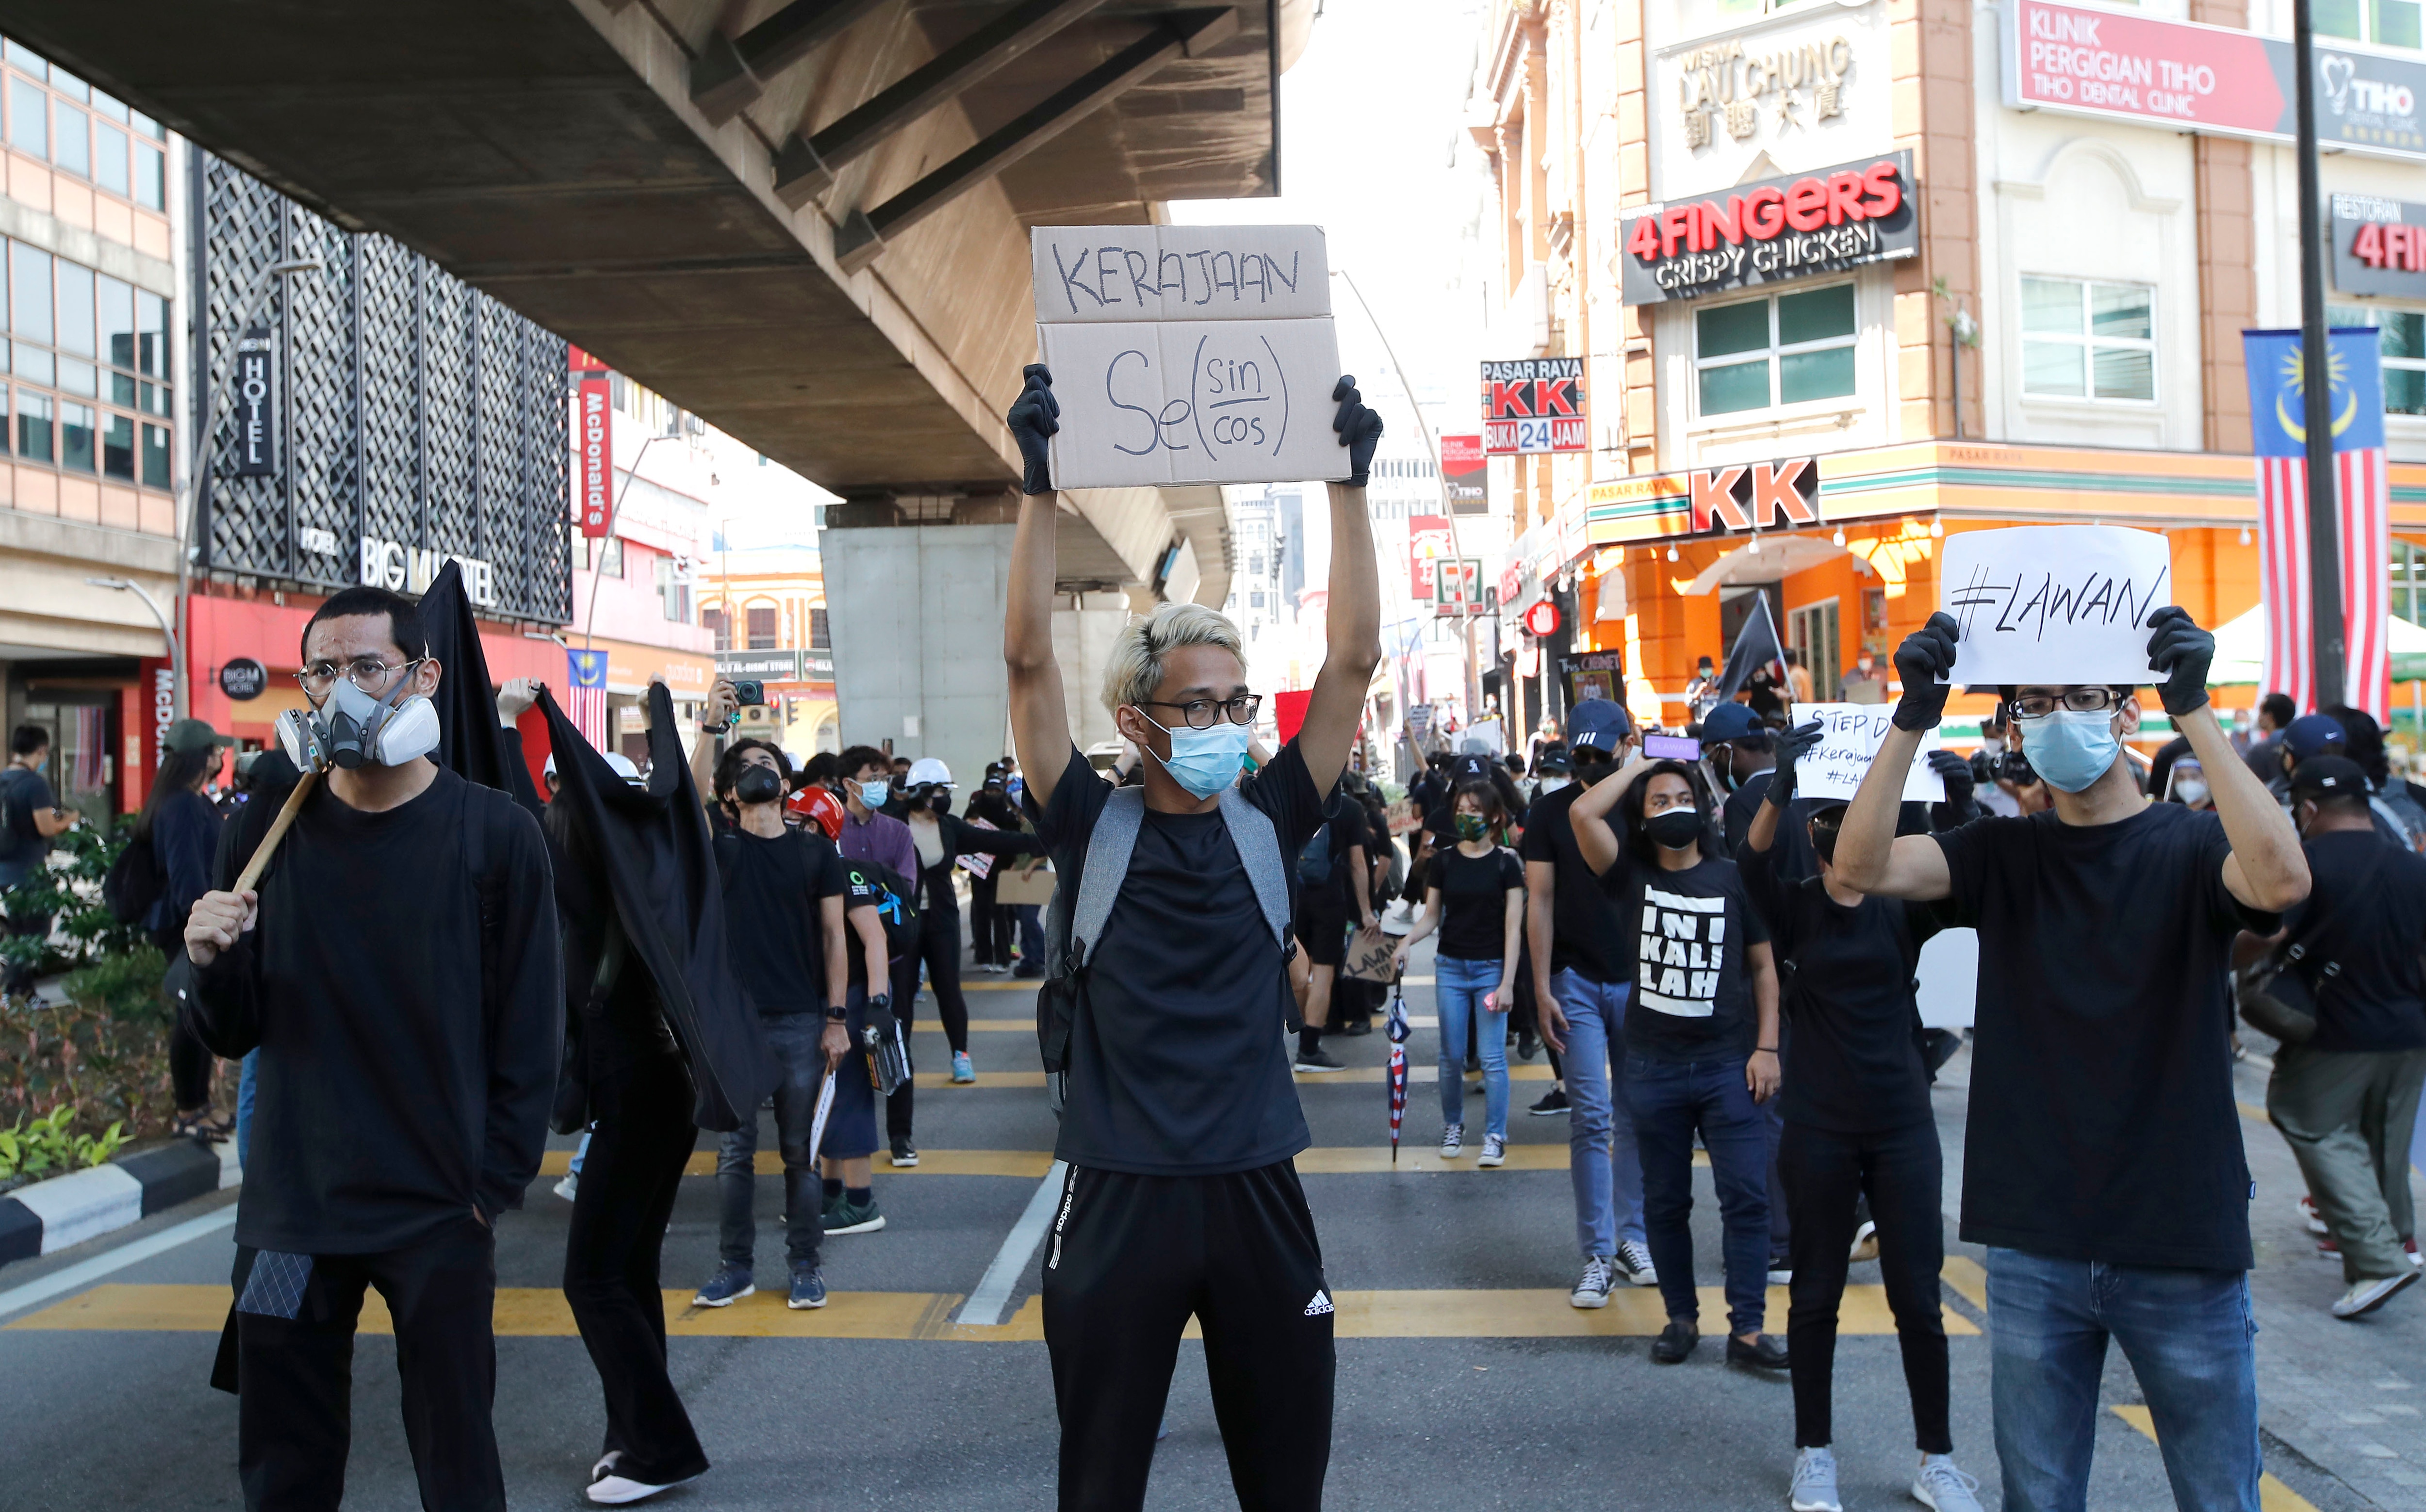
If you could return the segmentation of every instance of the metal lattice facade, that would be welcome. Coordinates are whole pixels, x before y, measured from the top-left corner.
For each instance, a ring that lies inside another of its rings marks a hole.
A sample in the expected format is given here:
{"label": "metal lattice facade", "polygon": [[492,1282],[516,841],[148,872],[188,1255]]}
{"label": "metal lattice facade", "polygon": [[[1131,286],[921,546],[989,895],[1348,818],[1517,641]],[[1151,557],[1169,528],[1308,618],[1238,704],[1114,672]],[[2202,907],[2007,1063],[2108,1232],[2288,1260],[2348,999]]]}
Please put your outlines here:
{"label": "metal lattice facade", "polygon": [[277,353],[275,473],[262,477],[235,475],[235,425],[223,400],[201,489],[201,565],[206,570],[327,591],[362,580],[364,540],[488,562],[494,601],[484,613],[558,625],[571,615],[566,344],[384,235],[346,232],[223,161],[196,153],[197,258],[207,300],[196,343],[197,386],[224,381],[264,268],[285,258],[319,257],[322,270],[287,277],[266,309]]}

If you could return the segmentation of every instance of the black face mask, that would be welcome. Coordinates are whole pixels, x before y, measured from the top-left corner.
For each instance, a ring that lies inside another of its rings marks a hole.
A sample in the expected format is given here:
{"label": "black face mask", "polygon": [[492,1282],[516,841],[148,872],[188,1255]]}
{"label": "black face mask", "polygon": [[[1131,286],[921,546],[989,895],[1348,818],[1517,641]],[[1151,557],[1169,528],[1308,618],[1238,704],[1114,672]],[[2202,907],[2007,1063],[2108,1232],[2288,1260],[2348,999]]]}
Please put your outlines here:
{"label": "black face mask", "polygon": [[938,791],[930,797],[929,804],[936,813],[947,813],[951,809],[951,795],[946,791]]}
{"label": "black face mask", "polygon": [[770,768],[753,764],[747,766],[736,780],[733,790],[736,800],[743,804],[759,804],[774,801],[782,796],[784,785],[782,776]]}
{"label": "black face mask", "polygon": [[1688,808],[1668,810],[1646,818],[1644,828],[1649,836],[1662,847],[1673,850],[1681,850],[1694,844],[1701,836],[1703,826],[1698,811]]}

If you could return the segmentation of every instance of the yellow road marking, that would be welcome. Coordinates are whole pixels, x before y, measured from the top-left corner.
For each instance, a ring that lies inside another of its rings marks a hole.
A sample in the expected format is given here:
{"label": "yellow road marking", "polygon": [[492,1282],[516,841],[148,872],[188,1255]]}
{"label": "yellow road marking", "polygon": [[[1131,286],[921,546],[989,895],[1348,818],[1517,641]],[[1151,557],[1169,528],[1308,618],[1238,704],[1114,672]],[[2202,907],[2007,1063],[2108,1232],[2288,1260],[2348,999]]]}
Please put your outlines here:
{"label": "yellow road marking", "polygon": [[[2260,1512],[2318,1512],[2313,1504],[2271,1473],[2261,1475],[2260,1489]],[[2151,1410],[2144,1406],[2116,1405],[2110,1408],[2113,1413],[2153,1441],[2157,1440]]]}
{"label": "yellow road marking", "polygon": [[[1042,1070],[979,1071],[974,1083],[954,1083],[939,1075],[918,1085],[946,1090],[964,1090],[971,1086],[1043,1088],[1045,1075]],[[1349,1067],[1337,1071],[1301,1074],[1296,1078],[1300,1087],[1327,1085],[1380,1085],[1385,1081],[1385,1068],[1381,1066]],[[1557,1079],[1546,1065],[1529,1065],[1519,1063],[1508,1068],[1512,1083],[1547,1083]],[[1437,1064],[1415,1064],[1409,1067],[1410,1085],[1438,1085]]]}
{"label": "yellow road marking", "polygon": [[2263,1106],[2237,1101],[2237,1106],[2241,1116],[2260,1123],[2271,1123],[2271,1118]]}
{"label": "yellow road marking", "polygon": [[1976,1262],[1965,1256],[1948,1255],[1942,1262],[1941,1279],[1976,1307],[1984,1311],[1988,1306],[1986,1288],[1987,1279],[1983,1268]]}
{"label": "yellow road marking", "polygon": [[[1480,1143],[1469,1144],[1464,1157],[1444,1161],[1428,1137],[1403,1144],[1394,1168],[1387,1145],[1308,1149],[1295,1159],[1300,1174],[1451,1173],[1482,1171],[1476,1164]],[[877,1163],[875,1172],[887,1177],[939,1175],[1043,1179],[1054,1160],[1050,1151],[1036,1151],[922,1149],[919,1166],[901,1168]],[[1522,1145],[1508,1147],[1505,1169],[1531,1171],[1566,1170],[1570,1165],[1565,1146]],[[541,1177],[564,1176],[570,1169],[571,1150],[543,1151]],[[696,1150],[687,1163],[685,1175],[702,1177],[715,1174],[717,1158],[714,1150]],[[783,1173],[781,1151],[761,1149],[754,1156],[754,1174],[766,1176]],[[1695,1150],[1694,1165],[1707,1166],[1707,1152]]]}
{"label": "yellow road marking", "polygon": [[[1622,1287],[1605,1310],[1586,1311],[1570,1307],[1564,1289],[1334,1291],[1335,1336],[1344,1339],[1655,1337],[1668,1320],[1658,1290]],[[668,1331],[673,1337],[764,1337],[955,1342],[1028,1342],[1042,1339],[1041,1297],[1031,1295],[1009,1322],[993,1327],[960,1327],[948,1321],[964,1298],[959,1294],[835,1292],[826,1309],[793,1311],[777,1293],[762,1292],[725,1309],[695,1308],[688,1290],[664,1292]],[[225,1322],[231,1294],[226,1286],[105,1284],[5,1326],[12,1330],[218,1333]],[[495,1333],[509,1337],[567,1337],[578,1332],[561,1292],[546,1288],[499,1288],[494,1311]],[[1852,1335],[1890,1335],[1894,1324],[1881,1286],[1849,1286],[1840,1310],[1839,1332]],[[365,1296],[359,1331],[383,1335],[394,1330],[386,1309],[375,1291]],[[1700,1289],[1704,1318],[1722,1321],[1726,1308],[1722,1287]],[[1976,1336],[1978,1328],[1949,1310],[1944,1322],[1950,1336]],[[1787,1290],[1769,1287],[1766,1305],[1773,1319],[1786,1316]],[[1202,1337],[1192,1322],[1188,1336]]]}

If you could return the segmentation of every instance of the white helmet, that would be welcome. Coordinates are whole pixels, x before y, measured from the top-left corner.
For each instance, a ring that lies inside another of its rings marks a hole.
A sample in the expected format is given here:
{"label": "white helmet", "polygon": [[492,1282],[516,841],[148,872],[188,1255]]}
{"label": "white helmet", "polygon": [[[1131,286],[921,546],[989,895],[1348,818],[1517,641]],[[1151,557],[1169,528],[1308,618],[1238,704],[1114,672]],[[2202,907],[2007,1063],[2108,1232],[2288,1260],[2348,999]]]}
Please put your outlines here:
{"label": "white helmet", "polygon": [[920,758],[914,762],[904,780],[904,785],[913,788],[925,785],[952,786],[952,780],[946,764],[938,758]]}

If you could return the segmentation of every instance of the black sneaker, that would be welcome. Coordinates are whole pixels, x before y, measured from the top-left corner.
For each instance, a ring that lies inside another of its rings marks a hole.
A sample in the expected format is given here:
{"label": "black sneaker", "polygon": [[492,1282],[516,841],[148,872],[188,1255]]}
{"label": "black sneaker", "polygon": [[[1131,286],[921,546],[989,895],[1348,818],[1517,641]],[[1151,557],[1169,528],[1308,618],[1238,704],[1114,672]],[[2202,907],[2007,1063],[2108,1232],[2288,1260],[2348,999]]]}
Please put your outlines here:
{"label": "black sneaker", "polygon": [[1530,1031],[1520,1031],[1516,1043],[1516,1054],[1520,1061],[1528,1063],[1534,1059],[1540,1049],[1539,1042]]}
{"label": "black sneaker", "polygon": [[1697,1324],[1689,1319],[1672,1319],[1651,1346],[1650,1354],[1654,1362],[1663,1364],[1681,1363],[1691,1355],[1698,1343],[1699,1335]]}
{"label": "black sneaker", "polygon": [[896,1167],[915,1167],[919,1163],[919,1156],[914,1142],[908,1136],[896,1136],[890,1142],[890,1164]]}
{"label": "black sneaker", "polygon": [[823,1223],[824,1231],[828,1236],[878,1231],[885,1227],[887,1221],[879,1211],[872,1198],[864,1204],[854,1204],[847,1196],[834,1206],[828,1209]]}
{"label": "black sneaker", "polygon": [[1318,1045],[1311,1050],[1301,1050],[1295,1060],[1295,1070],[1301,1072],[1327,1072],[1344,1070],[1344,1064]]}
{"label": "black sneaker", "polygon": [[1358,1018],[1344,1021],[1334,1032],[1349,1037],[1367,1036],[1374,1032],[1370,1018]]}
{"label": "black sneaker", "polygon": [[1767,1370],[1786,1370],[1789,1364],[1788,1348],[1783,1341],[1764,1333],[1755,1335],[1750,1343],[1731,1335],[1727,1341],[1726,1359],[1729,1363]]}
{"label": "black sneaker", "polygon": [[1545,1117],[1564,1115],[1571,1111],[1568,1100],[1561,1086],[1554,1086],[1544,1097],[1529,1106],[1528,1111],[1531,1116]]}

